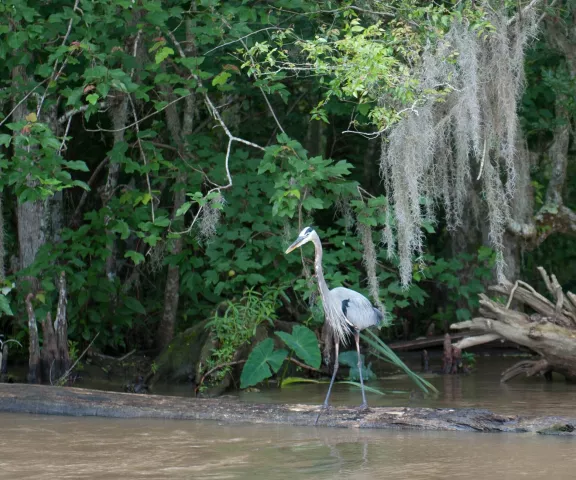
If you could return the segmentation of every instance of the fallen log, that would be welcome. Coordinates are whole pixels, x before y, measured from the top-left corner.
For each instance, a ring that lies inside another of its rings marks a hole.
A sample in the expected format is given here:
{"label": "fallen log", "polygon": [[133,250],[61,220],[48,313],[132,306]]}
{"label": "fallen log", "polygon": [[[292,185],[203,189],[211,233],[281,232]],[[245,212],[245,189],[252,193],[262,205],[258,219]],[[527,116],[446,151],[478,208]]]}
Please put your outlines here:
{"label": "fallen log", "polygon": [[[518,281],[514,284],[509,282],[491,287],[491,291],[508,298],[505,304],[491,299],[480,293],[480,307],[479,312],[481,316],[451,325],[451,329],[468,330],[479,336],[469,340],[465,339],[455,345],[461,348],[499,339],[504,339],[526,347],[540,356],[532,361],[524,360],[504,372],[500,381],[504,382],[522,374],[529,376],[540,374],[549,375],[553,372],[561,374],[569,381],[576,381],[576,296],[569,292],[564,294],[555,276],[549,276],[543,268],[538,268],[553,302],[537,292],[534,288],[522,281]],[[533,311],[531,314],[511,308],[513,300]]]}
{"label": "fallen log", "polygon": [[[231,399],[201,399],[152,395],[143,395],[73,388],[20,384],[0,384],[0,412],[61,415],[72,416],[93,416],[123,418],[151,418],[189,420],[210,420],[228,424],[250,423],[257,424],[286,424],[302,426],[313,426],[319,410],[319,405],[295,404],[250,404]],[[365,411],[344,407],[332,407],[330,412],[320,418],[319,426],[347,428],[367,428],[454,431],[498,432],[520,433],[527,432],[576,436],[576,417],[502,415],[479,409],[420,408],[404,407],[373,407]]]}

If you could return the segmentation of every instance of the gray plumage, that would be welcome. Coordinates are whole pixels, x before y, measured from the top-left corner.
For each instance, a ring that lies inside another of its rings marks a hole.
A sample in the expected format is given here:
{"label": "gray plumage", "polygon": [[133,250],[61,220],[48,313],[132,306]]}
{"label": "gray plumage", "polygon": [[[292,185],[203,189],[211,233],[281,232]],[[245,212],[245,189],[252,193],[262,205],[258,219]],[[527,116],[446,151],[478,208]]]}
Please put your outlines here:
{"label": "gray plumage", "polygon": [[327,286],[323,273],[322,264],[323,251],[320,239],[316,232],[311,227],[307,227],[302,230],[297,238],[286,251],[286,254],[309,242],[313,242],[315,249],[315,270],[320,294],[322,299],[326,320],[334,333],[335,355],[334,369],[331,381],[323,407],[328,408],[328,401],[338,367],[339,343],[346,344],[350,333],[354,334],[358,356],[358,363],[363,401],[361,408],[367,408],[364,390],[359,342],[359,332],[364,329],[379,324],[383,318],[383,314],[373,306],[371,302],[363,295],[353,290],[343,287],[337,287],[331,290]]}

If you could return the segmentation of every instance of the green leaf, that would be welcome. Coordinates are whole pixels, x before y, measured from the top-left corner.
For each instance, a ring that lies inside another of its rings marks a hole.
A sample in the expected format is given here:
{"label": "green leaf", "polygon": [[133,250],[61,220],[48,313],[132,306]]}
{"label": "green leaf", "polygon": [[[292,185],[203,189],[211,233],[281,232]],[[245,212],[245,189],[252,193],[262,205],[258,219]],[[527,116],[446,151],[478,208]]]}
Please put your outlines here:
{"label": "green leaf", "polygon": [[185,202],[184,204],[180,206],[176,212],[176,216],[180,216],[185,214],[191,207],[192,206],[192,202]]}
{"label": "green leaf", "polygon": [[280,386],[282,388],[288,385],[296,383],[313,383],[318,384],[323,383],[327,383],[329,382],[319,380],[301,377],[287,377],[282,380]]}
{"label": "green leaf", "polygon": [[319,369],[321,362],[321,355],[317,339],[314,333],[307,327],[300,325],[295,325],[291,334],[284,332],[275,332],[275,334],[281,338],[294,353],[308,365],[314,368]]}
{"label": "green leaf", "polygon": [[220,73],[212,80],[212,85],[215,86],[222,85],[226,83],[227,81],[231,76],[231,74],[227,72],[224,71]]}
{"label": "green leaf", "polygon": [[12,139],[12,136],[7,134],[0,134],[0,145],[2,145],[6,147],[8,147]]}
{"label": "green leaf", "polygon": [[87,95],[86,99],[91,105],[95,105],[98,101],[100,97],[98,94],[95,93]]}
{"label": "green leaf", "polygon": [[84,161],[78,160],[76,161],[65,161],[64,163],[67,168],[71,170],[75,170],[80,171],[87,172],[90,170],[89,169]]}
{"label": "green leaf", "polygon": [[158,51],[155,56],[155,60],[156,64],[158,64],[165,60],[167,57],[174,54],[174,50],[172,48],[168,47],[164,47],[159,50]]}
{"label": "green leaf", "polygon": [[403,370],[416,384],[425,394],[438,394],[438,390],[429,382],[412,371],[397,355],[392,349],[388,346],[373,332],[369,330],[365,330],[366,333],[361,334],[362,338],[372,347],[374,348],[374,355],[378,358],[391,364]]}
{"label": "green leaf", "polygon": [[122,240],[126,240],[130,235],[130,229],[128,225],[125,221],[121,220],[118,220],[115,225],[111,228],[111,231],[114,232],[120,233],[121,237]]}
{"label": "green leaf", "polygon": [[140,253],[133,250],[130,250],[125,253],[124,258],[131,258],[135,265],[137,265],[143,262],[144,262],[145,258],[143,254]]}
{"label": "green leaf", "polygon": [[205,57],[186,57],[188,58],[183,58],[179,59],[179,62],[189,69],[193,71],[195,71],[204,61]]}
{"label": "green leaf", "polygon": [[124,303],[126,307],[135,312],[141,314],[146,314],[146,311],[142,304],[136,298],[132,297],[127,297],[124,299]]}
{"label": "green leaf", "polygon": [[6,314],[6,315],[13,316],[13,313],[10,307],[9,301],[5,295],[0,295],[0,311]]}
{"label": "green leaf", "polygon": [[246,388],[255,385],[263,380],[272,376],[272,371],[277,371],[288,354],[285,350],[279,350],[274,353],[274,343],[271,338],[267,338],[255,347],[250,354],[242,371],[241,378],[241,388]]}
{"label": "green leaf", "polygon": [[164,216],[159,216],[161,217],[157,217],[154,222],[154,225],[161,227],[166,227],[170,225],[170,220],[168,217]]}
{"label": "green leaf", "polygon": [[302,204],[305,210],[309,211],[313,209],[323,209],[324,207],[323,201],[321,199],[311,196],[307,196],[309,197],[306,197]]}
{"label": "green leaf", "polygon": [[[385,395],[385,393],[375,388],[364,385],[364,391],[374,393],[380,395]],[[339,381],[336,383],[341,384],[347,384],[355,386],[359,388],[361,388],[361,384],[357,382],[353,381]]]}

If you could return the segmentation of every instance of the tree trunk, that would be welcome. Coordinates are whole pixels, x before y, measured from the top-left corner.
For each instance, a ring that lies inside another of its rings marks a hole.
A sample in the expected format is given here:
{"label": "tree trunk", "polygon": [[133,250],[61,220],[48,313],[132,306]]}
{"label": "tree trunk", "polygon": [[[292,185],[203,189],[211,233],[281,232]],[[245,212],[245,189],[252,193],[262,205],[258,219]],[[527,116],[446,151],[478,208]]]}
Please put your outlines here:
{"label": "tree trunk", "polygon": [[[125,128],[128,116],[128,100],[125,93],[116,105],[110,110],[114,132],[114,147],[118,146],[120,143],[124,142],[124,136]],[[112,159],[108,163],[108,173],[105,185],[101,193],[101,197],[103,206],[107,205],[115,193],[118,182],[120,171],[120,164]],[[116,276],[116,243],[115,234],[107,229],[106,234],[109,240],[107,247],[109,252],[106,259],[105,270],[106,277],[109,281],[113,281]],[[112,220],[108,214],[105,218],[106,226]]]}
{"label": "tree trunk", "polygon": [[[482,337],[486,342],[501,338],[527,347],[539,355],[539,359],[532,361],[523,361],[504,372],[502,382],[506,381],[522,373],[530,376],[542,373],[557,372],[570,381],[576,381],[576,295],[570,292],[564,293],[554,275],[549,276],[542,267],[538,267],[554,303],[534,290],[530,285],[520,281],[491,287],[493,292],[509,297],[506,305],[493,301],[483,294],[480,295],[480,317],[467,321],[454,324],[450,327],[459,330],[465,329],[486,334],[470,344],[479,344]],[[513,300],[537,312],[531,315],[510,308]],[[456,345],[463,349],[463,341]]]}
{"label": "tree trunk", "polygon": [[58,281],[59,289],[59,295],[56,319],[53,325],[50,311],[42,322],[43,338],[43,345],[40,351],[36,317],[32,303],[33,294],[28,294],[25,301],[28,315],[29,333],[29,364],[28,383],[52,383],[56,380],[64,381],[70,365],[68,345],[66,310],[67,296],[65,276],[63,271]]}
{"label": "tree trunk", "polygon": [[[176,327],[180,288],[180,271],[178,263],[168,267],[164,298],[164,308],[162,318],[158,327],[156,338],[156,346],[160,349],[165,348],[173,338]],[[191,95],[185,99],[181,117],[179,116],[175,104],[166,109],[166,118],[169,132],[178,149],[178,153],[181,158],[189,157],[189,149],[186,143],[186,138],[193,133],[196,110],[195,96]],[[176,212],[184,204],[186,197],[185,187],[188,175],[183,171],[175,178],[175,187],[172,220],[176,221]],[[192,24],[189,18],[186,22],[186,47],[180,54],[193,56],[197,53],[192,32]],[[180,237],[173,240],[171,251],[171,255],[179,255],[183,248],[184,240]],[[171,86],[167,86],[167,90],[173,98]]]}
{"label": "tree trunk", "polygon": [[[37,200],[32,202],[17,203],[16,211],[17,215],[18,248],[19,250],[19,269],[24,269],[32,264],[40,247],[46,242],[47,209],[46,201],[42,200]],[[17,107],[17,99],[12,99],[15,107],[12,117],[14,122],[18,122],[23,121],[28,113],[27,108],[27,102],[23,102]],[[12,78],[14,82],[25,83],[27,78],[24,66],[16,66],[12,72]],[[28,186],[32,188],[36,186],[38,182],[31,179],[27,179]],[[33,288],[36,288],[35,282],[32,278]]]}
{"label": "tree trunk", "polygon": [[33,297],[33,293],[29,293],[25,300],[29,322],[28,321],[29,333],[29,369],[27,379],[29,383],[36,383],[41,381],[41,371],[39,339],[36,319],[33,307],[31,302]]}

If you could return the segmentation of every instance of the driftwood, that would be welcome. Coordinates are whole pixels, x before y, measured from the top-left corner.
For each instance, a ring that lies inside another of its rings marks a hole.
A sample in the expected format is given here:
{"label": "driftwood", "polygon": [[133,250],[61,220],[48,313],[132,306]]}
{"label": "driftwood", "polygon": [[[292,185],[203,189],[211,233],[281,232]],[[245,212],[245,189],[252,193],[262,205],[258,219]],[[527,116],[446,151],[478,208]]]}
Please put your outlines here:
{"label": "driftwood", "polygon": [[[227,424],[251,423],[256,424],[284,424],[304,426],[313,426],[319,410],[319,405],[289,404],[250,404],[228,399],[199,399],[122,393],[37,385],[11,384],[0,384],[0,412],[129,418],[153,418],[187,420],[211,420]],[[529,416],[501,415],[479,409],[376,407],[361,412],[354,408],[332,407],[329,413],[322,415],[318,426],[349,428],[365,428],[460,431],[559,434],[576,436],[576,418],[551,416]]]}
{"label": "driftwood", "polygon": [[[403,351],[418,350],[438,346],[442,346],[444,342],[445,335],[437,335],[428,337],[396,342],[389,344],[389,346],[392,350],[399,351]],[[452,340],[462,339],[469,336],[469,335],[462,333],[451,334]]]}
{"label": "driftwood", "polygon": [[[549,276],[543,268],[538,268],[546,285],[553,302],[542,295],[529,285],[521,281],[493,286],[490,290],[507,298],[506,304],[489,299],[486,295],[480,294],[480,317],[451,325],[451,329],[468,330],[481,335],[470,339],[464,339],[455,345],[462,349],[466,347],[500,339],[507,340],[526,347],[538,354],[539,358],[535,360],[524,360],[504,372],[502,376],[503,382],[522,374],[529,376],[540,374],[548,375],[552,372],[557,372],[570,381],[576,381],[576,295],[569,292],[565,294],[554,275]],[[511,308],[513,300],[534,313],[518,311]]]}

